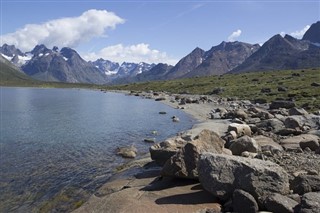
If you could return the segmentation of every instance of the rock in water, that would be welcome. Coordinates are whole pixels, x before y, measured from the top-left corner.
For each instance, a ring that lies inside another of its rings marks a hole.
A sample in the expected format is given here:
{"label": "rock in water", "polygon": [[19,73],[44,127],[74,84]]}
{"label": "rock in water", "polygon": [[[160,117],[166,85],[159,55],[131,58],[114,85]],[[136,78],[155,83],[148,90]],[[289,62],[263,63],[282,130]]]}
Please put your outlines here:
{"label": "rock in water", "polygon": [[133,146],[129,146],[131,147],[118,147],[116,151],[118,155],[119,155],[125,158],[135,158],[137,154],[137,149]]}
{"label": "rock in water", "polygon": [[240,189],[249,193],[261,204],[266,197],[271,193],[288,194],[289,192],[289,182],[288,175],[283,168],[274,163],[257,159],[250,159],[236,156],[220,155],[222,154],[203,153],[200,159],[198,166],[199,180],[204,188],[215,196],[223,201],[229,200],[236,189]]}

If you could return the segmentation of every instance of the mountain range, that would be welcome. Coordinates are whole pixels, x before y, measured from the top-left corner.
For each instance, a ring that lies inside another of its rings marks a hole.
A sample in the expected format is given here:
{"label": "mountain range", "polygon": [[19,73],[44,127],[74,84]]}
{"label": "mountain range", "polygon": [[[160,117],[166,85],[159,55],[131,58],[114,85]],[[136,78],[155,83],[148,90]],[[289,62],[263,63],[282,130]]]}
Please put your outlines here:
{"label": "mountain range", "polygon": [[223,42],[207,51],[203,50],[198,47],[184,57],[174,66],[161,63],[157,64],[123,62],[122,64],[101,58],[95,61],[86,61],[73,49],[65,47],[60,50],[57,46],[50,49],[43,45],[37,45],[32,51],[24,53],[12,45],[4,44],[0,49],[1,55],[18,67],[25,73],[35,79],[46,81],[55,81],[77,83],[108,84],[114,84],[173,79],[186,78],[198,76],[221,75],[228,73],[237,73],[286,69],[298,69],[320,67],[320,20],[307,30],[302,39],[297,39],[289,35],[282,36],[277,34],[271,38],[261,46],[257,44],[250,44],[238,41],[232,42]]}

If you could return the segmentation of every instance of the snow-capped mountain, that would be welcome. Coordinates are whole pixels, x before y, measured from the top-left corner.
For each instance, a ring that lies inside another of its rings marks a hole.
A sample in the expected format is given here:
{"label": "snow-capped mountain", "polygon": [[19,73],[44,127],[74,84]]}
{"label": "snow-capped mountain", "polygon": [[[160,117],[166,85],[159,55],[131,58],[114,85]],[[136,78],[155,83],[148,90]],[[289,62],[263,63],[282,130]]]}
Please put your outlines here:
{"label": "snow-capped mountain", "polygon": [[4,44],[4,45],[0,47],[0,51],[1,55],[9,61],[10,61],[15,65],[19,67],[20,67],[26,63],[32,58],[33,54],[28,53],[24,53],[20,50],[15,47],[14,45],[10,45]]}
{"label": "snow-capped mountain", "polygon": [[108,79],[106,75],[100,72],[100,70],[95,67],[91,64],[82,59],[78,53],[74,50],[70,48],[65,47],[60,50],[56,47],[52,49],[47,48],[45,45],[37,45],[32,51],[26,54],[32,56],[31,59],[21,66],[21,69],[28,75],[36,79],[46,81],[53,81],[75,83],[85,83],[104,84],[108,82]]}
{"label": "snow-capped mountain", "polygon": [[153,68],[156,64],[150,64],[142,62],[138,63],[134,63],[124,62],[120,65],[119,63],[108,61],[110,60],[105,60],[101,58],[93,62],[89,62],[92,64],[102,72],[111,77],[114,79],[114,78],[133,77],[144,72],[146,72]]}
{"label": "snow-capped mountain", "polygon": [[97,68],[102,72],[109,76],[116,75],[118,71],[120,66],[119,63],[114,62],[100,58],[100,59],[97,60],[93,62],[89,62]]}

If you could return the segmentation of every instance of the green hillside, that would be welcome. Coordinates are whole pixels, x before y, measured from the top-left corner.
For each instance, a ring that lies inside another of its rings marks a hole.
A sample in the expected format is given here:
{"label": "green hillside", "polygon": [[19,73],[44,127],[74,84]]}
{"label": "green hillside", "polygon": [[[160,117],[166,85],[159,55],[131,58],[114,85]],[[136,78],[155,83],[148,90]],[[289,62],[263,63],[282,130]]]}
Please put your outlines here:
{"label": "green hillside", "polygon": [[8,61],[1,56],[0,57],[0,86],[29,86],[38,85],[39,83],[38,81],[34,80],[26,75],[20,71],[13,65]]}
{"label": "green hillside", "polygon": [[[221,76],[198,77],[178,80],[138,83],[109,87],[107,89],[129,90],[140,91],[147,91],[151,90],[156,91],[165,91],[175,93],[200,94],[206,95],[215,93],[214,90],[220,88],[221,92],[218,96],[225,97],[236,97],[240,99],[254,100],[263,99],[269,102],[278,98],[295,100],[298,105],[304,107],[310,111],[315,111],[320,109],[320,85],[320,72],[320,68],[313,68],[315,69],[293,70],[272,71],[264,72],[256,72],[237,74],[228,74]],[[264,90],[270,92],[260,92]]]}

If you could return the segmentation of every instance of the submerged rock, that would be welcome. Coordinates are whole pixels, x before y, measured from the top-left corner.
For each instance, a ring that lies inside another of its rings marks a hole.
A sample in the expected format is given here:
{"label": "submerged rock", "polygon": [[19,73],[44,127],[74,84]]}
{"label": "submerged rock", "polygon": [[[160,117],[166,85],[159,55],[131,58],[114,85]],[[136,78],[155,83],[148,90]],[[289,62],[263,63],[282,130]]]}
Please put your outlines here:
{"label": "submerged rock", "polygon": [[118,147],[116,151],[118,155],[119,155],[125,158],[135,158],[137,154],[137,149],[133,146],[129,146],[131,147]]}

